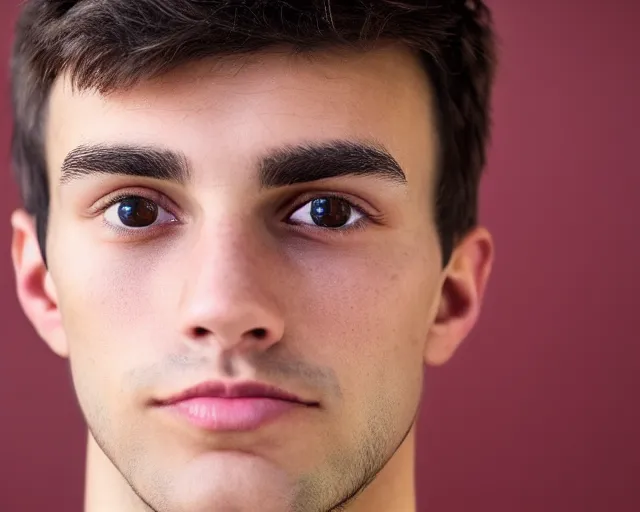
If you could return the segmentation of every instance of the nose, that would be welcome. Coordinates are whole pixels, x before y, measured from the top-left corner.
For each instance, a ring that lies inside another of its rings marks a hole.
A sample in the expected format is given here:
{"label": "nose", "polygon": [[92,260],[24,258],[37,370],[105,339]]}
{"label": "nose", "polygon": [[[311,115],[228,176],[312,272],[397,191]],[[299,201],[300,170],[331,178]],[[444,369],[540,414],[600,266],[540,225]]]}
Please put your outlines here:
{"label": "nose", "polygon": [[236,230],[236,234],[201,235],[194,244],[188,262],[187,277],[183,284],[179,305],[179,314],[182,334],[192,343],[216,345],[223,352],[265,351],[281,340],[284,332],[284,319],[276,300],[275,284],[279,278],[273,273],[275,266],[267,254],[267,249],[261,245],[255,236],[245,235]]}

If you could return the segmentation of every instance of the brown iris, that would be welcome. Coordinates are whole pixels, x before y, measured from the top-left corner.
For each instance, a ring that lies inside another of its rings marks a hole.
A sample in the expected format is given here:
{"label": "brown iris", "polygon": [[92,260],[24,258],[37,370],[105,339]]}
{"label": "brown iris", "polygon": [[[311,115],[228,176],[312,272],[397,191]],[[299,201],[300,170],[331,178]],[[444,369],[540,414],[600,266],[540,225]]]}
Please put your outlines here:
{"label": "brown iris", "polygon": [[337,228],[345,226],[350,218],[352,211],[351,205],[343,199],[336,197],[326,197],[313,200],[311,204],[311,215],[314,221],[318,226],[330,228]]}
{"label": "brown iris", "polygon": [[158,217],[158,207],[153,201],[140,197],[130,197],[121,201],[118,210],[118,215],[123,224],[128,227],[137,228],[147,227],[155,222]]}

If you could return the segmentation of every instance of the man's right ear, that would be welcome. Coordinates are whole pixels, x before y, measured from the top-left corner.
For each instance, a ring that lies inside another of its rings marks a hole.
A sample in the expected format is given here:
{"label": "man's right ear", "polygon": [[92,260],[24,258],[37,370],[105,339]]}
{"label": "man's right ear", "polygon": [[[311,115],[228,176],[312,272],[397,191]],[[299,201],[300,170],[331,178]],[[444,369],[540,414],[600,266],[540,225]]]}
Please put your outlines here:
{"label": "man's right ear", "polygon": [[24,210],[20,209],[14,212],[11,217],[11,222],[13,230],[12,245],[12,258],[16,280],[17,296],[24,312],[40,336],[56,354],[62,357],[68,357],[68,346],[62,325],[55,285],[43,260],[39,245],[35,224],[35,219]]}

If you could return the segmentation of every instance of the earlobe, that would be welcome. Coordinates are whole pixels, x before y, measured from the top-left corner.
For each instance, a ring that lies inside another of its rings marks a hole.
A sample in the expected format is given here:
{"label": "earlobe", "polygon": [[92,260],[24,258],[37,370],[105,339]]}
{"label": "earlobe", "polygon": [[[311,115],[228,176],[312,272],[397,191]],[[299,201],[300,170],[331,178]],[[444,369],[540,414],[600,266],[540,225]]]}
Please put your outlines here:
{"label": "earlobe", "polygon": [[476,228],[458,244],[446,269],[441,291],[439,307],[425,347],[424,358],[426,364],[435,366],[443,364],[449,360],[477,322],[480,312],[488,279],[492,268],[494,251],[492,237],[485,228]]}
{"label": "earlobe", "polygon": [[16,280],[17,295],[22,308],[39,335],[55,353],[62,357],[68,357],[68,348],[61,322],[55,285],[43,261],[39,246],[33,217],[23,210],[17,210],[12,214],[11,221],[13,230],[12,247],[12,258]]}

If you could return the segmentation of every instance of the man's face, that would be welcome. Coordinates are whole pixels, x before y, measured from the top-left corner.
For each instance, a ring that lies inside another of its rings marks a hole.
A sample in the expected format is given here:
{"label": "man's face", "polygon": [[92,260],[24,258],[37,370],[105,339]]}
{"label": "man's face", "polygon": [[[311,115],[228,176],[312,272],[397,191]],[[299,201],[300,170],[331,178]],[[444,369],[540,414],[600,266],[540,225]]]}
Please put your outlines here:
{"label": "man's face", "polygon": [[[95,441],[135,492],[158,512],[221,510],[326,510],[338,504],[372,478],[394,454],[413,425],[421,394],[423,365],[437,315],[442,312],[444,274],[434,219],[434,190],[437,143],[427,80],[416,58],[407,51],[390,47],[363,54],[319,53],[307,58],[274,51],[244,59],[206,60],[116,93],[74,92],[64,77],[53,87],[46,130],[51,199],[48,242],[48,293],[59,314],[60,326],[49,330],[50,344],[69,357],[78,400]],[[296,396],[304,404],[264,399],[202,398],[167,406],[167,399],[204,382],[199,395],[210,395],[246,381],[270,385]],[[397,162],[405,177],[381,156],[385,152]],[[163,178],[182,173],[182,181]]]}

